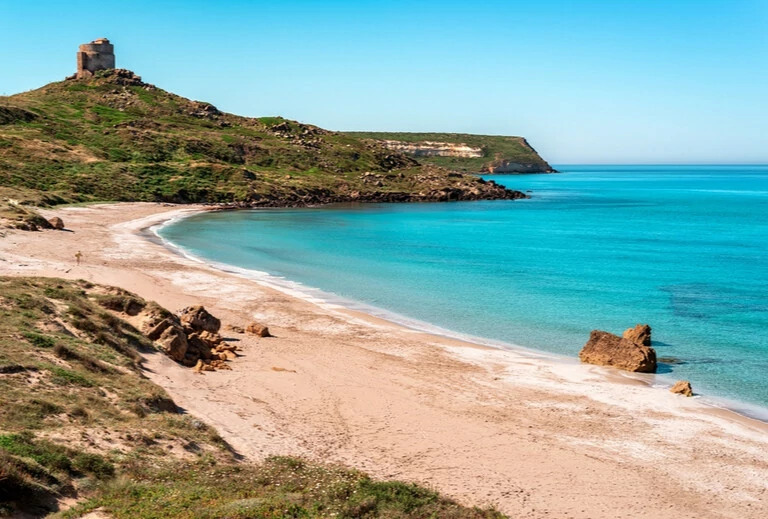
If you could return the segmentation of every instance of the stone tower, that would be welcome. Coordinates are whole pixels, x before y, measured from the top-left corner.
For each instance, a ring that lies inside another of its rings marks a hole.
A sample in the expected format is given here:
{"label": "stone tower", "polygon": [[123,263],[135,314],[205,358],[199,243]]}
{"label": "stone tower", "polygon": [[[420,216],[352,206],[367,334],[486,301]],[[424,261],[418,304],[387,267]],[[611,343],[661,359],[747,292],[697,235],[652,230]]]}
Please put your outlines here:
{"label": "stone tower", "polygon": [[77,54],[77,78],[91,78],[96,71],[115,68],[115,63],[114,46],[105,38],[101,38],[95,40],[90,43],[80,45]]}

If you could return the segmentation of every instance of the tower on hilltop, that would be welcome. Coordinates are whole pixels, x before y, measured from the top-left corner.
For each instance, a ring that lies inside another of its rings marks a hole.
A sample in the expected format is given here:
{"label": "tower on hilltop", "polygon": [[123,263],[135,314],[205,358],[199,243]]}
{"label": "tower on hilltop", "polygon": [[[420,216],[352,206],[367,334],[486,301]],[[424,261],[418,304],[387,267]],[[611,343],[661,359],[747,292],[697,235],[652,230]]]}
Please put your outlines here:
{"label": "tower on hilltop", "polygon": [[77,54],[77,78],[91,78],[96,71],[115,68],[115,61],[114,46],[105,38],[100,38],[89,43],[80,45]]}

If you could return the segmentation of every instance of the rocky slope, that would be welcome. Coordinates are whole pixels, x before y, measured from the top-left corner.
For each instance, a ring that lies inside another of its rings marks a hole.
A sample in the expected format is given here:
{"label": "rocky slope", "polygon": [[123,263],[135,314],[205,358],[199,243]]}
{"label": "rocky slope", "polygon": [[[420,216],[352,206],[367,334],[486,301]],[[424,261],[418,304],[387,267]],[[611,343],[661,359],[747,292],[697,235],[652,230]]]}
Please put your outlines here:
{"label": "rocky slope", "polygon": [[410,157],[372,141],[277,117],[249,118],[221,112],[211,104],[189,100],[146,83],[128,70],[110,70],[97,73],[93,79],[71,79],[46,85],[40,89],[0,99],[0,195],[18,200],[45,203],[103,200],[227,203],[245,206],[298,206],[333,202],[428,201],[520,198],[526,196],[469,175],[462,175],[434,165],[423,165]]}
{"label": "rocky slope", "polygon": [[423,163],[444,167],[457,171],[490,174],[529,173],[550,173],[555,171],[533,148],[524,137],[491,136],[483,135],[436,133],[349,132],[348,134],[380,144],[392,150],[413,157]]}

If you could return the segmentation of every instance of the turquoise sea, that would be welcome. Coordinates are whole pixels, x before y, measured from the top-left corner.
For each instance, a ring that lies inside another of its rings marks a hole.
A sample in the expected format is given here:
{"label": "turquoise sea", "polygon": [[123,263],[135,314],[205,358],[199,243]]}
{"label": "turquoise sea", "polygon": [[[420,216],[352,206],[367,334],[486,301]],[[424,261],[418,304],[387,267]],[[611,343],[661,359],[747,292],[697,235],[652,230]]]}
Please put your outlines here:
{"label": "turquoise sea", "polygon": [[395,320],[426,323],[449,331],[576,358],[593,328],[619,333],[637,323],[650,323],[658,356],[677,359],[661,366],[660,373],[671,380],[688,379],[705,398],[722,398],[758,406],[754,409],[731,401],[731,407],[768,418],[768,271],[768,166],[558,166],[562,174],[485,177],[532,194],[531,200],[418,204],[387,204],[336,206],[308,209],[258,210],[197,215],[160,228],[160,236],[190,254],[214,263],[231,265],[299,283],[305,290],[320,289],[325,297],[385,313]]}

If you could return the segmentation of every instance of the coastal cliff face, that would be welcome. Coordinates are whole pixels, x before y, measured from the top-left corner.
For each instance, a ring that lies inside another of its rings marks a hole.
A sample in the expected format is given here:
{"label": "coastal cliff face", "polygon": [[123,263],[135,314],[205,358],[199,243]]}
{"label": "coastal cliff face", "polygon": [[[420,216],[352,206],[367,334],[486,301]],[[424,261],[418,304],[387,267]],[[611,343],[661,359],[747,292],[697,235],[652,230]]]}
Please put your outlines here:
{"label": "coastal cliff face", "polygon": [[474,135],[466,134],[359,132],[354,132],[349,134],[364,138],[398,152],[413,157],[422,163],[436,165],[463,172],[487,174],[548,173],[556,172],[523,137]]}
{"label": "coastal cliff face", "polygon": [[[525,194],[431,163],[421,163],[411,156],[378,142],[276,117],[249,118],[225,113],[208,103],[189,100],[146,83],[129,70],[102,70],[87,78],[73,78],[9,97],[0,97],[0,198],[13,199],[23,204],[98,201],[161,201],[179,203],[216,203],[240,207],[313,205],[335,202],[393,202],[499,199],[526,198]],[[424,153],[471,157],[479,153],[475,146],[435,145]]]}
{"label": "coastal cliff face", "polygon": [[541,165],[533,163],[523,163],[510,160],[500,159],[488,164],[480,173],[493,174],[508,174],[531,173],[551,173],[556,171],[551,169],[547,171],[541,171]]}
{"label": "coastal cliff face", "polygon": [[483,149],[479,147],[473,147],[463,143],[451,143],[428,141],[417,143],[412,143],[390,140],[385,140],[381,143],[388,148],[402,153],[416,157],[445,157],[478,158],[484,156]]}

